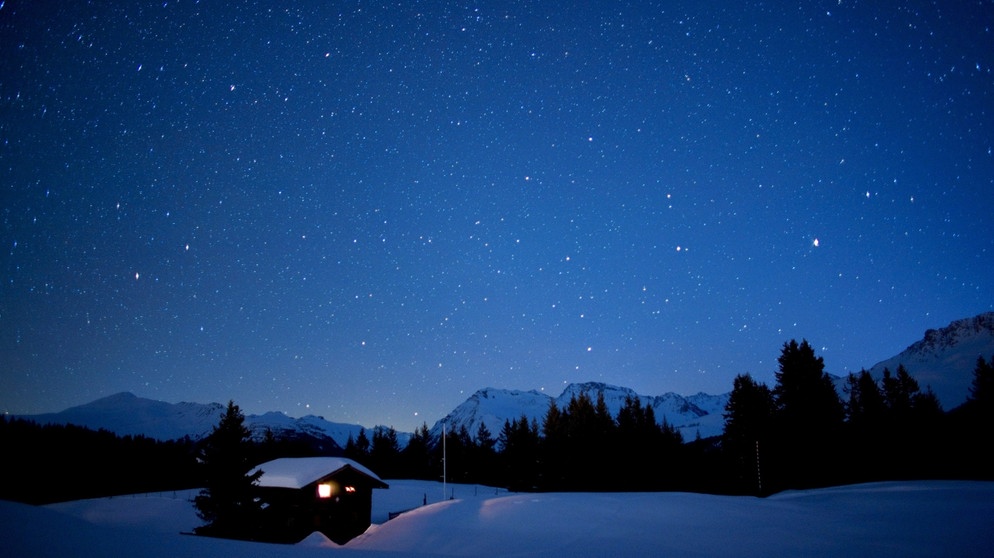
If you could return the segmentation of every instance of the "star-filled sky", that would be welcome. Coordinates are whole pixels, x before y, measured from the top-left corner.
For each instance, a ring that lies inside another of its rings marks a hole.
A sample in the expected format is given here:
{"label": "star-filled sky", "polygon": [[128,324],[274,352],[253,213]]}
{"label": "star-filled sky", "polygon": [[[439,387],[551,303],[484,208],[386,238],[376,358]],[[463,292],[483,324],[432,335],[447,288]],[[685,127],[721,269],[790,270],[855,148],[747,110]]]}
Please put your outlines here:
{"label": "star-filled sky", "polygon": [[557,396],[568,382],[599,381],[630,387],[643,394],[727,392],[740,372],[771,383],[781,345],[791,339],[808,339],[836,375],[858,370],[899,353],[929,329],[994,308],[994,6],[989,2],[551,2],[41,2],[0,0],[0,410],[20,414],[55,411],[121,391],[170,402],[235,400],[247,413],[274,411],[409,430],[440,418],[479,388],[540,389]]}

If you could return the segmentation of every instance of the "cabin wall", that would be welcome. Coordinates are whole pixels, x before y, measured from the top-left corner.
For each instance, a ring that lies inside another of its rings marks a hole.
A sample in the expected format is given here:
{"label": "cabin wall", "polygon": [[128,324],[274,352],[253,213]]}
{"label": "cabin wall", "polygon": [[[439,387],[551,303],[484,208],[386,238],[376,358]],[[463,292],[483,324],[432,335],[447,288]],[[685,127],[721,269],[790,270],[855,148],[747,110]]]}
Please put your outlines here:
{"label": "cabin wall", "polygon": [[[339,477],[327,477],[300,489],[261,487],[258,493],[266,506],[263,514],[265,524],[260,530],[260,536],[276,542],[297,542],[316,530],[320,531],[332,541],[341,544],[364,532],[370,526],[372,493],[372,488],[362,475],[343,475]],[[337,488],[331,498],[319,498],[317,485],[324,482],[334,483]],[[345,492],[344,486],[355,487],[355,492]]]}

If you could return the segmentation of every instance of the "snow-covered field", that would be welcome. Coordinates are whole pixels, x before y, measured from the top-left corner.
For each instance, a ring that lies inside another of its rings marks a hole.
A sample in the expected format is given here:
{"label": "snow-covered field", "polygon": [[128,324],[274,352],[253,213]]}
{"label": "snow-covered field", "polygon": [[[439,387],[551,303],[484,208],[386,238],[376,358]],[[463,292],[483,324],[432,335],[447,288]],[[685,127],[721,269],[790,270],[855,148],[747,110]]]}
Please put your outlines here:
{"label": "snow-covered field", "polygon": [[[759,556],[877,556],[992,556],[994,552],[994,482],[889,482],[783,493],[766,499],[678,493],[588,493],[509,494],[491,488],[450,484],[446,499],[439,483],[392,480],[389,490],[374,491],[374,525],[362,536],[341,547],[316,534],[294,547],[213,539],[179,534],[200,524],[189,501],[194,492],[131,496],[61,503],[41,508],[0,501],[0,555],[8,557],[208,557],[408,556],[427,555],[458,556]],[[388,512],[414,508],[389,522]]]}

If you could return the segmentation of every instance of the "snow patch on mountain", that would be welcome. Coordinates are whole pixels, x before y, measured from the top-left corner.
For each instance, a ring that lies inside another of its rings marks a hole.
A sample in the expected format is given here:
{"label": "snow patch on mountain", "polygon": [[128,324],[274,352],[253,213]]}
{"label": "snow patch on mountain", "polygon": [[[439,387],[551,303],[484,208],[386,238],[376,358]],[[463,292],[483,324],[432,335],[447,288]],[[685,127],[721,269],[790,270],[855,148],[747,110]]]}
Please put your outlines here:
{"label": "snow patch on mountain", "polygon": [[443,423],[448,431],[453,431],[465,426],[471,437],[475,437],[481,424],[485,425],[495,440],[506,422],[516,420],[524,416],[530,421],[534,419],[541,422],[552,400],[551,396],[535,390],[527,391],[500,389],[488,387],[478,390],[430,429],[430,434],[437,439],[442,435]]}
{"label": "snow patch on mountain", "polygon": [[[226,408],[218,402],[205,404],[185,402],[173,404],[139,397],[126,391],[56,413],[23,416],[40,424],[71,424],[96,430],[103,429],[121,435],[142,436],[162,440],[180,439],[187,436],[195,440],[205,438],[218,423]],[[269,431],[278,437],[291,438],[308,437],[332,451],[344,447],[349,437],[356,438],[363,427],[357,424],[334,423],[312,414],[297,419],[280,412],[268,412],[261,415],[245,415],[245,424],[255,440],[263,440]],[[406,444],[407,434],[398,436],[399,443]],[[372,430],[366,435],[372,437]]]}
{"label": "snow patch on mountain", "polygon": [[179,439],[188,436],[194,439],[199,439],[209,434],[224,412],[224,407],[218,403],[203,404],[186,402],[174,404],[138,397],[131,393],[123,392],[59,412],[25,417],[41,424],[71,424],[96,430],[104,429],[120,435],[144,436],[161,440]]}
{"label": "snow patch on mountain", "polygon": [[944,409],[949,410],[966,402],[978,356],[989,360],[994,354],[994,312],[987,312],[974,317],[951,322],[946,328],[927,330],[921,340],[913,344],[896,356],[875,364],[869,371],[874,378],[881,379],[885,367],[893,373],[902,364],[917,381],[923,390],[930,387],[939,399]]}
{"label": "snow patch on mountain", "polygon": [[550,404],[554,402],[561,409],[565,409],[572,398],[585,394],[594,402],[603,394],[606,406],[612,417],[616,417],[628,398],[639,398],[643,405],[652,407],[657,419],[661,423],[665,421],[681,432],[685,440],[720,435],[723,428],[723,411],[729,395],[711,395],[700,393],[689,398],[673,393],[656,396],[641,395],[629,388],[596,382],[570,383],[557,398],[537,391],[523,391],[486,388],[479,390],[445,417],[436,423],[430,432],[434,436],[441,436],[443,423],[450,431],[465,427],[471,436],[475,436],[481,424],[485,425],[495,439],[506,422],[516,420],[523,416],[530,421],[535,420],[541,426]]}

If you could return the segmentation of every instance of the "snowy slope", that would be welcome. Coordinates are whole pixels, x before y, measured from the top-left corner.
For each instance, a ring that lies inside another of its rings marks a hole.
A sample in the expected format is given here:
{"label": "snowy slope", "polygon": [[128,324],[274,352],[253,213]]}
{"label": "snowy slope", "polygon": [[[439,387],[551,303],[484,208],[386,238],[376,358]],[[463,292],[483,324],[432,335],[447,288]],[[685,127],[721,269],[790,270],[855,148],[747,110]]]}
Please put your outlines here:
{"label": "snowy slope", "polygon": [[[338,447],[344,447],[350,435],[355,439],[363,427],[356,424],[335,423],[327,421],[321,417],[312,415],[296,418],[290,417],[281,412],[268,412],[261,415],[246,415],[245,423],[248,428],[253,431],[254,436],[261,437],[269,430],[278,437],[310,436],[315,439],[332,439]],[[371,431],[367,435],[371,436]]]}
{"label": "snowy slope", "polygon": [[97,430],[102,428],[120,435],[139,435],[162,440],[178,439],[187,436],[198,439],[209,434],[224,412],[224,407],[218,403],[203,404],[186,402],[174,404],[138,397],[131,393],[124,392],[99,399],[90,403],[70,408],[57,413],[34,415],[23,417],[41,424],[72,424]]}
{"label": "snowy slope", "polygon": [[[316,534],[297,545],[275,545],[180,535],[199,523],[187,498],[170,494],[79,501],[42,507],[0,501],[0,555],[58,558],[142,558],[222,556],[285,558],[338,555],[369,557],[392,556],[567,556],[575,558],[598,556],[714,556],[733,557],[802,556],[810,557],[933,556],[987,557],[994,546],[990,518],[994,516],[994,483],[935,481],[878,483],[782,493],[765,499],[680,493],[588,493],[496,494],[484,487],[455,485],[455,500],[442,499],[440,484],[420,481],[394,481],[390,489],[373,491],[373,525],[365,534],[341,547]],[[414,507],[388,523],[386,513]]]}
{"label": "snowy slope", "polygon": [[441,436],[443,422],[450,431],[457,431],[462,425],[466,427],[471,436],[475,436],[481,423],[485,425],[496,440],[506,420],[516,420],[523,416],[527,417],[529,421],[535,418],[540,423],[553,399],[549,395],[536,391],[526,391],[485,388],[474,393],[445,417],[437,422],[430,430],[431,435],[437,438]]}
{"label": "snowy slope", "polygon": [[994,312],[988,312],[971,318],[954,321],[944,328],[927,330],[922,340],[913,344],[896,356],[876,364],[869,370],[876,379],[882,378],[884,367],[894,372],[901,363],[919,383],[922,389],[930,386],[940,400],[944,409],[949,410],[963,403],[967,398],[978,356],[990,359],[994,356]]}

